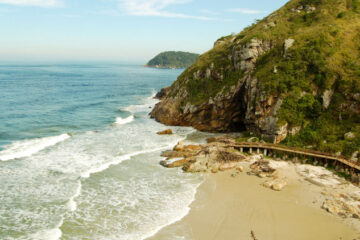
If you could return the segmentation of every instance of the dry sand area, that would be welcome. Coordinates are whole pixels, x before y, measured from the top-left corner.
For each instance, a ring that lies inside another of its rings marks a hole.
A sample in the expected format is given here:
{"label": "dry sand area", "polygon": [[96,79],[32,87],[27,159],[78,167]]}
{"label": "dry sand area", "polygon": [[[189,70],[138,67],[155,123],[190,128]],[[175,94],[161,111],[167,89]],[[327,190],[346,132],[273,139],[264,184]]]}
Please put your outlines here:
{"label": "dry sand area", "polygon": [[189,214],[180,221],[164,228],[149,240],[189,239],[196,240],[285,240],[359,240],[360,219],[344,219],[333,215],[321,208],[326,196],[323,192],[348,191],[359,189],[349,184],[341,184],[336,187],[332,186],[318,186],[306,180],[304,176],[299,175],[296,170],[299,166],[287,163],[281,169],[281,174],[287,178],[288,185],[281,191],[275,191],[261,186],[265,179],[247,175],[248,165],[244,165],[246,170],[240,174],[233,170],[216,174],[207,174],[205,182],[199,187],[195,200],[192,204]]}

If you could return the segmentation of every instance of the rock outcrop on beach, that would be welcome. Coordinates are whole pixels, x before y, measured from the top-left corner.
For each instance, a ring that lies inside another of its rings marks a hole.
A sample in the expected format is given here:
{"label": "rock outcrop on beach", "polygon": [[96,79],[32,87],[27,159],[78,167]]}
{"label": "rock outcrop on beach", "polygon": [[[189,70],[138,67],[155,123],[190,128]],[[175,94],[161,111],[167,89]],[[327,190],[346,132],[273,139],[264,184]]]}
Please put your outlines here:
{"label": "rock outcrop on beach", "polygon": [[234,138],[227,136],[219,136],[221,137],[208,138],[206,144],[196,145],[184,145],[181,141],[170,151],[166,151],[161,155],[167,159],[160,162],[161,165],[167,168],[182,168],[184,172],[192,173],[199,172],[207,172],[216,173],[224,171],[232,170],[236,172],[230,176],[234,177],[243,172],[246,165],[249,170],[246,174],[250,175],[254,175],[260,178],[268,179],[263,184],[264,187],[277,191],[281,191],[287,184],[286,178],[279,176],[277,169],[272,166],[269,160],[263,159],[263,155],[247,155],[235,149],[236,141]]}
{"label": "rock outcrop on beach", "polygon": [[359,219],[360,217],[360,213],[358,205],[357,207],[358,202],[356,200],[352,200],[349,196],[345,195],[341,196],[335,197],[332,199],[326,199],[323,204],[322,208],[330,213],[338,215],[341,217],[346,218],[354,218]]}
{"label": "rock outcrop on beach", "polygon": [[161,131],[157,132],[158,135],[172,135],[173,133],[172,129],[168,129]]}
{"label": "rock outcrop on beach", "polygon": [[[276,143],[283,142],[290,145],[308,147],[323,151],[341,152],[348,157],[359,150],[360,142],[360,52],[357,42],[353,39],[359,39],[360,4],[358,0],[349,1],[337,0],[292,0],[280,9],[237,34],[223,37],[216,42],[214,48],[199,57],[196,62],[183,73],[162,96],[162,100],[153,110],[150,116],[163,123],[169,125],[192,126],[199,130],[213,132],[250,131],[268,141]],[[351,138],[343,136],[348,132],[353,132]]]}
{"label": "rock outcrop on beach", "polygon": [[167,168],[183,167],[181,168],[186,172],[210,172],[215,173],[219,171],[224,171],[232,169],[240,168],[242,167],[238,164],[248,158],[245,155],[236,150],[230,145],[225,141],[235,141],[234,139],[228,138],[230,139],[225,138],[216,140],[206,144],[198,145],[189,145],[185,146],[181,141],[174,147],[173,151],[168,151],[163,153],[162,156],[168,158],[160,163]]}
{"label": "rock outcrop on beach", "polygon": [[243,152],[243,144],[250,143],[242,138],[235,138],[228,135],[207,138],[207,143],[198,145],[187,145],[180,141],[172,150],[163,152],[162,156],[166,159],[159,164],[167,168],[180,168],[187,173],[199,173],[224,174],[219,172],[228,172],[228,177],[234,179],[230,181],[244,181],[244,176],[251,178],[259,178],[261,183],[258,186],[277,192],[283,191],[275,194],[286,194],[292,192],[296,189],[301,190],[298,186],[302,185],[310,194],[302,199],[312,206],[326,211],[333,216],[339,217],[345,221],[352,224],[359,224],[356,222],[360,217],[360,191],[358,183],[351,183],[344,178],[339,176],[341,172],[334,172],[321,166],[315,166],[297,161],[297,157],[289,158],[269,157],[266,152],[256,151]]}

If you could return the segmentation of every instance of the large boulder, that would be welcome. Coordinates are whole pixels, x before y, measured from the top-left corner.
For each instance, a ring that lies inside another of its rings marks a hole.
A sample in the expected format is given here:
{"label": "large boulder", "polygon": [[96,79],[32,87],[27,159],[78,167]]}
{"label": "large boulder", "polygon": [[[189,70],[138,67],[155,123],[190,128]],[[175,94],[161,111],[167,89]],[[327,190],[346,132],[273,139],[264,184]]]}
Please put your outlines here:
{"label": "large boulder", "polygon": [[276,191],[281,191],[287,184],[287,182],[283,179],[279,180],[276,180],[272,186],[272,189]]}
{"label": "large boulder", "polygon": [[[184,145],[181,141],[174,147],[173,151],[167,151],[162,154],[162,156],[167,158],[167,160],[160,162],[162,166],[171,168],[176,167],[183,167],[184,172],[213,172],[224,171],[237,168],[241,169],[242,167],[238,164],[243,161],[244,161],[248,158],[240,152],[234,149],[233,144],[235,141],[234,139],[230,140],[230,138],[226,136],[222,137],[215,138],[209,143],[202,145]],[[170,163],[168,161],[174,158],[183,158]]]}
{"label": "large boulder", "polygon": [[172,135],[173,133],[172,129],[168,129],[166,130],[165,130],[157,132],[158,135]]}
{"label": "large boulder", "polygon": [[260,177],[272,177],[276,173],[276,169],[275,169],[270,166],[270,162],[266,160],[259,160],[250,165],[251,173],[256,175]]}
{"label": "large boulder", "polygon": [[183,151],[184,149],[184,145],[182,141],[179,141],[177,145],[172,149],[175,151]]}
{"label": "large boulder", "polygon": [[187,158],[185,159],[178,160],[170,163],[164,163],[163,160],[160,164],[164,166],[164,167],[171,168],[176,168],[181,167],[188,163],[188,162],[192,160],[189,158]]}
{"label": "large boulder", "polygon": [[239,167],[239,163],[247,159],[242,153],[241,153],[230,148],[229,149],[220,144],[213,145],[213,143],[206,146],[200,151],[196,153],[188,163],[184,165],[183,170],[186,172],[213,172],[224,171],[232,169]]}
{"label": "large boulder", "polygon": [[284,189],[287,185],[287,181],[284,179],[277,179],[273,180],[270,180],[263,183],[262,185],[267,188],[271,189],[275,191],[280,191]]}
{"label": "large boulder", "polygon": [[186,158],[192,156],[192,153],[190,152],[174,151],[166,151],[162,153],[161,156],[166,158],[168,160],[178,158]]}

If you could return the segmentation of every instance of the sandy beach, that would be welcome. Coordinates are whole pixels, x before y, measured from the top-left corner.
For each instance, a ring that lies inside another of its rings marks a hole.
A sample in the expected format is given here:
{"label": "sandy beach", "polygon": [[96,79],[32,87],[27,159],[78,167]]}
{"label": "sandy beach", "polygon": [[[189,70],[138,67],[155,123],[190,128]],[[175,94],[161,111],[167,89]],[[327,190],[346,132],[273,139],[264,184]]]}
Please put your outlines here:
{"label": "sandy beach", "polygon": [[[231,240],[235,239],[248,240],[339,240],[347,240],[360,239],[358,220],[344,220],[325,211],[320,208],[325,198],[321,192],[325,189],[303,180],[296,172],[294,165],[290,164],[282,170],[282,174],[287,176],[288,186],[280,192],[271,190],[261,186],[265,180],[254,176],[247,176],[246,171],[236,174],[234,170],[213,174],[206,174],[204,183],[199,188],[196,196],[196,200],[192,203],[190,213],[181,220],[163,229],[148,240],[183,239],[210,240]],[[253,231],[255,238],[250,235]]]}

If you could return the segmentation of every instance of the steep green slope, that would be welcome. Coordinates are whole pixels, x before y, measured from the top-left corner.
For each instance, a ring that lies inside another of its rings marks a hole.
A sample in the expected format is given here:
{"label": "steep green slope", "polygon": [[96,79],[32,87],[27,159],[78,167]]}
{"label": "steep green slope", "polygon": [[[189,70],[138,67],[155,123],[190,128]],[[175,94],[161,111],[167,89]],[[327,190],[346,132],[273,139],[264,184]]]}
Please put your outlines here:
{"label": "steep green slope", "polygon": [[199,56],[199,54],[197,54],[185,52],[167,51],[169,52],[164,52],[159,54],[148,62],[147,66],[151,67],[166,68],[186,68],[192,65],[196,60]]}
{"label": "steep green slope", "polygon": [[171,87],[167,99],[158,105],[152,115],[158,120],[169,124],[194,126],[200,130],[213,131],[237,131],[245,128],[256,133],[265,139],[294,146],[307,147],[330,152],[341,152],[346,155],[356,157],[353,153],[360,150],[360,0],[292,0],[279,10],[236,35],[224,37],[218,40],[212,50],[200,56],[196,62],[183,73]]}

